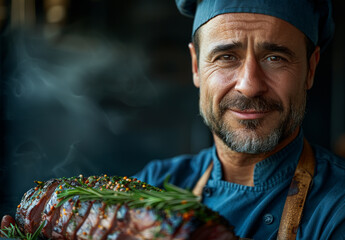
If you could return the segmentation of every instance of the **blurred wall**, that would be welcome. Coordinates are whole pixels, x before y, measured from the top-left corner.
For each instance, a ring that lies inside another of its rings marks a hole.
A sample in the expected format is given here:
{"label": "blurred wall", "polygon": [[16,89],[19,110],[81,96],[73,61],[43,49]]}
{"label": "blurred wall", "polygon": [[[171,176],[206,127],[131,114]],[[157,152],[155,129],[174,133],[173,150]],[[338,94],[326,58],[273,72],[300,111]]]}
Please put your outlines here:
{"label": "blurred wall", "polygon": [[141,169],[150,159],[171,157],[177,154],[194,153],[212,144],[210,135],[200,118],[198,112],[198,91],[192,85],[187,45],[189,41],[192,21],[179,15],[173,1],[148,0],[142,1],[82,0],[78,1],[56,0],[34,1],[18,1],[8,1],[9,22],[2,30],[1,43],[2,73],[1,84],[2,154],[0,172],[0,179],[4,186],[1,190],[0,214],[13,213],[23,193],[33,186],[33,181],[66,176],[103,174],[114,175],[131,175]]}
{"label": "blurred wall", "polygon": [[[201,149],[212,145],[211,135],[203,124],[198,112],[198,90],[193,87],[188,48],[192,20],[179,15],[173,1],[149,0],[114,1],[110,0],[14,0],[10,1],[0,0],[1,56],[1,137],[0,180],[2,184],[0,192],[0,215],[7,213],[13,214],[24,192],[33,186],[33,181],[65,176],[102,174],[115,175],[130,175],[139,170],[150,160],[167,158],[180,154],[197,153]],[[329,149],[345,129],[344,42],[344,26],[338,24],[336,36],[331,46],[322,56],[315,84],[309,95],[307,113],[303,128],[308,139]],[[336,22],[345,22],[341,12],[345,4],[340,0],[335,2]]]}

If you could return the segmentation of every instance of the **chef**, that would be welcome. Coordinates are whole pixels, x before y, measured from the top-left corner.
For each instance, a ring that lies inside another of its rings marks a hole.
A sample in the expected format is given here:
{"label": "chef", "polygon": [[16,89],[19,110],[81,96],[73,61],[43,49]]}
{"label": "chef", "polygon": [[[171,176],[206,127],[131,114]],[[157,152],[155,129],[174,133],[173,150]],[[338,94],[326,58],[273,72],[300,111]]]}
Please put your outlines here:
{"label": "chef", "polygon": [[324,50],[332,37],[334,28],[331,16],[331,2],[324,0],[175,0],[181,13],[194,18],[192,41],[189,45],[192,63],[193,82],[200,92],[200,113],[205,123],[213,134],[214,146],[195,155],[186,155],[149,163],[136,177],[153,185],[161,186],[166,177],[170,175],[170,182],[182,187],[193,189],[194,193],[202,196],[203,203],[222,214],[234,228],[235,234],[243,238],[264,239],[345,239],[345,160],[339,158],[322,148],[309,143],[304,137],[301,125],[304,116],[307,92],[313,86],[315,71],[320,58],[320,52]]}

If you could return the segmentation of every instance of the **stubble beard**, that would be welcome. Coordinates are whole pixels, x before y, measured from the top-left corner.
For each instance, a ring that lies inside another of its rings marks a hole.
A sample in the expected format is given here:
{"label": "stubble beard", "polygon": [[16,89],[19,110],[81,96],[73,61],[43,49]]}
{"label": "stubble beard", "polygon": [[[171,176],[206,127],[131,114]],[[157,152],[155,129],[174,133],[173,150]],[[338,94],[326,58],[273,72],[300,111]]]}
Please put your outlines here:
{"label": "stubble beard", "polygon": [[[219,103],[219,112],[217,115],[214,111],[210,100],[205,114],[200,103],[200,113],[205,123],[210,129],[215,134],[222,140],[224,144],[234,151],[242,153],[258,154],[271,151],[284,139],[291,135],[298,126],[300,126],[304,118],[306,102],[306,91],[299,104],[290,103],[288,111],[284,111],[284,108],[281,102],[271,99],[267,99],[262,97],[258,97],[250,99],[240,95],[233,96],[225,98]],[[244,120],[238,120],[238,122],[243,128],[235,129],[224,121],[224,113],[230,108],[234,108],[242,110],[249,109],[254,109],[260,111],[277,111],[279,114],[279,123],[267,134],[262,133],[260,129],[264,119]]]}

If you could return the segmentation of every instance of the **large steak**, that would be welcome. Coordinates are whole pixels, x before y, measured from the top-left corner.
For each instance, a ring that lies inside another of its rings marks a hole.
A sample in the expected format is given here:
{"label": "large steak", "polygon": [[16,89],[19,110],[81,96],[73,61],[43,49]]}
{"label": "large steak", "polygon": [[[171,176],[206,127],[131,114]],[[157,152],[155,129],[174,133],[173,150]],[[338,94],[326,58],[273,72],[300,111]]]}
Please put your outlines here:
{"label": "large steak", "polygon": [[115,176],[111,177],[105,176],[93,176],[86,178],[82,176],[66,179],[54,179],[44,182],[37,182],[37,186],[25,193],[17,210],[16,219],[19,229],[25,233],[33,233],[44,221],[45,225],[41,232],[41,237],[49,239],[95,239],[99,240],[108,239],[126,240],[153,239],[208,239],[227,240],[238,239],[234,234],[231,227],[227,224],[226,220],[200,203],[191,201],[197,199],[188,191],[169,185],[173,190],[162,190],[135,179]]}

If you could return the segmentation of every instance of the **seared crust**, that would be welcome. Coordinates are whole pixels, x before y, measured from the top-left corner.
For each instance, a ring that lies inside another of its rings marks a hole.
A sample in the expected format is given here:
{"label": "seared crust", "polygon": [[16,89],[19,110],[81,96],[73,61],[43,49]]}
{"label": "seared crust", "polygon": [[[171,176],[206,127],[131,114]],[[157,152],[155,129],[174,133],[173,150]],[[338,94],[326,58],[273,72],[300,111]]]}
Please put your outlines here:
{"label": "seared crust", "polygon": [[88,215],[93,204],[93,202],[80,202],[78,199],[76,206],[76,213],[72,215],[66,229],[66,233],[65,235],[66,239],[70,239],[72,240],[76,239],[76,236],[77,232],[84,222]]}
{"label": "seared crust", "polygon": [[31,188],[30,190],[25,193],[19,205],[18,205],[15,218],[16,218],[17,225],[18,225],[21,231],[24,231],[25,220],[25,216],[26,218],[28,208],[31,206],[33,200],[32,197],[35,192],[35,188]]}
{"label": "seared crust", "polygon": [[94,228],[95,230],[98,225],[100,220],[100,218],[101,212],[104,210],[105,204],[99,201],[95,201],[97,202],[94,202],[87,217],[86,216],[85,220],[81,226],[78,230],[76,234],[78,239],[85,239],[85,240],[89,238],[89,236],[92,236]]}
{"label": "seared crust", "polygon": [[65,239],[66,232],[67,226],[73,214],[73,210],[79,197],[75,195],[75,197],[66,202],[60,207],[59,212],[59,218],[56,219],[53,229],[52,234],[52,239]]}
{"label": "seared crust", "polygon": [[120,205],[107,205],[102,213],[101,212],[99,225],[97,227],[94,231],[92,237],[93,240],[105,240],[111,231],[111,230],[115,228],[116,224],[116,218],[117,212],[120,207]]}
{"label": "seared crust", "polygon": [[20,205],[19,210],[16,215],[16,220],[21,229],[28,233],[34,233],[41,223],[42,213],[46,203],[50,198],[56,187],[60,182],[59,180],[53,179],[46,182],[43,187],[34,188],[34,192],[28,198],[24,197]]}

